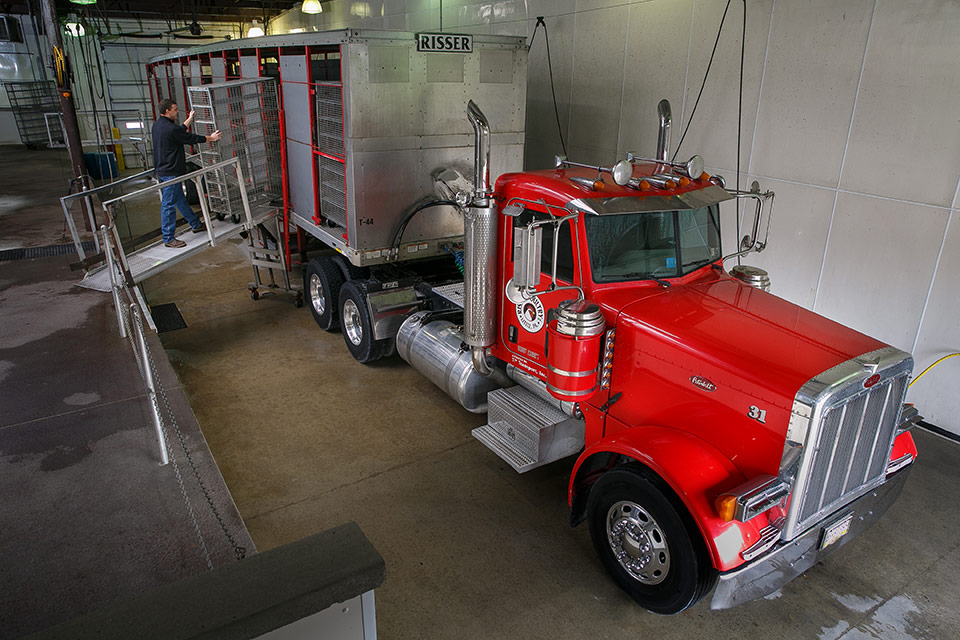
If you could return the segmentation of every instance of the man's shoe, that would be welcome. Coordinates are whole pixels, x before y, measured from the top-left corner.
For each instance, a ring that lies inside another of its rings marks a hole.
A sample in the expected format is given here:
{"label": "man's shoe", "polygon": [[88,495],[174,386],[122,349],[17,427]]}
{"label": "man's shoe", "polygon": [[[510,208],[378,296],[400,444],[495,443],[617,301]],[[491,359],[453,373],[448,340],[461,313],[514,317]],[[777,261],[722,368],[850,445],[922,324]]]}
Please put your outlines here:
{"label": "man's shoe", "polygon": [[171,248],[181,248],[186,246],[185,242],[176,238],[172,240],[164,243],[164,246]]}
{"label": "man's shoe", "polygon": [[204,223],[201,222],[199,227],[193,228],[192,229],[193,233],[203,233],[207,231],[207,228]]}

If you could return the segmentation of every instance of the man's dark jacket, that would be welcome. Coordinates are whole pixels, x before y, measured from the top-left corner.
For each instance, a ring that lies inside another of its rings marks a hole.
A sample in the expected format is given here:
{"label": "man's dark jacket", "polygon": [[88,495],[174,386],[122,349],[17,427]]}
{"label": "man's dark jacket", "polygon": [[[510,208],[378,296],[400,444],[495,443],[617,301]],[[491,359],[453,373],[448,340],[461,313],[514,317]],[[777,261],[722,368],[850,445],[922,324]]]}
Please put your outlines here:
{"label": "man's dark jacket", "polygon": [[160,116],[154,124],[152,128],[154,166],[158,177],[176,177],[186,173],[186,167],[184,146],[206,142],[206,137],[188,132],[185,126],[176,124],[165,116]]}

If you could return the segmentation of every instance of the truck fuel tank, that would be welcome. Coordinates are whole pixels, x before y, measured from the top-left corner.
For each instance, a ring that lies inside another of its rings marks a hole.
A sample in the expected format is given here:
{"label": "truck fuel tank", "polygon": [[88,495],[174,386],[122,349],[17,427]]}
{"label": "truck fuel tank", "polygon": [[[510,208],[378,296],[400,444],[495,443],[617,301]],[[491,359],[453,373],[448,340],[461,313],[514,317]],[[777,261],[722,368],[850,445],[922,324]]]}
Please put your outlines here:
{"label": "truck fuel tank", "polygon": [[465,346],[462,329],[448,320],[430,320],[430,311],[421,311],[410,315],[401,326],[396,338],[397,350],[401,358],[443,390],[471,413],[485,413],[487,409],[487,394],[500,386],[496,381],[481,374],[474,368],[470,348]]}

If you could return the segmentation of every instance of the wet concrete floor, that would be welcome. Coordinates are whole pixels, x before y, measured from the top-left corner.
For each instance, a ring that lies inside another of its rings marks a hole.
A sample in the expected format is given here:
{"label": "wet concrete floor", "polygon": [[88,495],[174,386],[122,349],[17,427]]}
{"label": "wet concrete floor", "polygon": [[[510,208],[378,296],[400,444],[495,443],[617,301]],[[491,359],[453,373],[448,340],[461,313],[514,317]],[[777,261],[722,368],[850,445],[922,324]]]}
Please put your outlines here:
{"label": "wet concrete floor", "polygon": [[286,295],[252,301],[245,290],[251,276],[237,241],[204,253],[152,279],[146,287],[151,304],[176,301],[189,327],[161,337],[243,517],[259,550],[274,547],[354,519],[387,561],[387,581],[377,592],[378,629],[384,638],[738,638],[758,634],[779,638],[960,638],[957,577],[960,573],[960,516],[952,508],[960,481],[960,445],[919,429],[916,434],[921,454],[900,500],[873,529],[770,597],[728,611],[712,612],[706,602],[671,618],[643,612],[608,579],[594,554],[586,527],[569,528],[566,490],[571,458],[519,475],[469,435],[485,419],[469,413],[397,357],[366,366],[352,360],[340,334],[320,331],[306,308],[297,309]]}

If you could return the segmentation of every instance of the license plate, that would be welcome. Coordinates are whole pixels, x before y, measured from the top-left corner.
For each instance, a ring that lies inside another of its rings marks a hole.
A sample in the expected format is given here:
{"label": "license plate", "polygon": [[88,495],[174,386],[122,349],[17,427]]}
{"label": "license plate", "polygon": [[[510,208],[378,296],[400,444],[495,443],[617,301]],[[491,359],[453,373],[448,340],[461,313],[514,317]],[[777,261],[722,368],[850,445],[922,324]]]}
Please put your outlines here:
{"label": "license plate", "polygon": [[826,548],[840,539],[849,532],[851,523],[853,518],[853,513],[843,519],[825,528],[820,546],[820,550]]}

